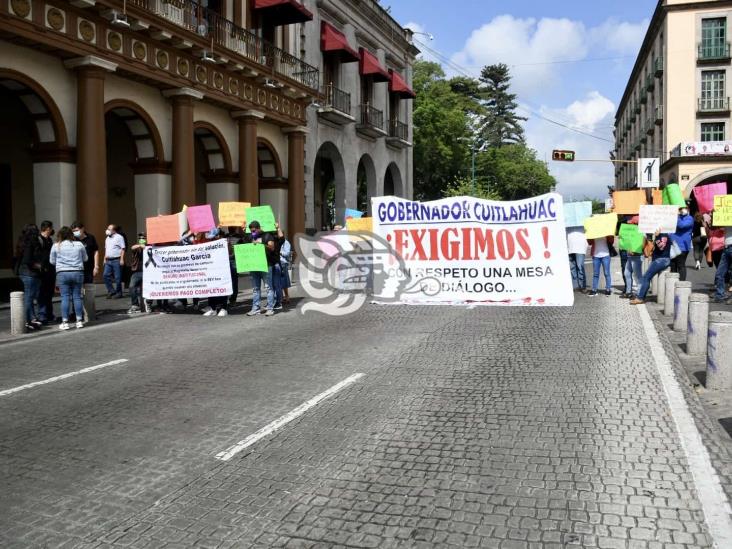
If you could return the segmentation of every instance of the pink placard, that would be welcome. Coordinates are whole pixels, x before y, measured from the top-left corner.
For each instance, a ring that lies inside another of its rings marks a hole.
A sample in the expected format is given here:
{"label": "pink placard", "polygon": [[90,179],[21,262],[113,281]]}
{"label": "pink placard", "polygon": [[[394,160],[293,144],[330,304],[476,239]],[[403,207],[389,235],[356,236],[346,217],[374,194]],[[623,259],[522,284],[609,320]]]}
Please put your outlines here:
{"label": "pink placard", "polygon": [[211,206],[207,204],[205,205],[187,207],[186,212],[190,230],[194,233],[203,232],[207,232],[216,227],[211,207]]}
{"label": "pink placard", "polygon": [[723,182],[718,182],[701,186],[697,186],[693,190],[699,209],[700,213],[707,213],[712,211],[714,207],[714,197],[720,195],[727,195],[727,183]]}

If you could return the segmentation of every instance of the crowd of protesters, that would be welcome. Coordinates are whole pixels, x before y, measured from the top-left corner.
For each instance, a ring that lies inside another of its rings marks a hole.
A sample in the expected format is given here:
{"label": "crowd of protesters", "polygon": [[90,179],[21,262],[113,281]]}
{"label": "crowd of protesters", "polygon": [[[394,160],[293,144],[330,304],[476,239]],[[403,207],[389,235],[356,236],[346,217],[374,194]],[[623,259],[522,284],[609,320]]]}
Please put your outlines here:
{"label": "crowd of protesters", "polygon": [[29,224],[23,228],[15,249],[14,271],[23,283],[25,327],[27,331],[35,331],[57,322],[58,318],[54,313],[53,298],[57,290],[61,297],[59,329],[82,328],[85,324],[83,302],[83,285],[92,283],[101,271],[108,299],[124,298],[123,290],[125,279],[131,305],[127,313],[190,311],[207,316],[227,316],[232,305],[236,304],[239,291],[239,275],[236,269],[234,245],[248,243],[260,243],[265,246],[268,272],[251,272],[253,296],[248,316],[260,315],[271,316],[289,304],[290,270],[293,260],[292,247],[277,224],[274,232],[264,232],[256,220],[248,224],[249,232],[243,227],[218,227],[206,233],[184,233],[179,242],[165,245],[192,245],[226,238],[229,252],[232,286],[232,293],[228,296],[213,297],[203,300],[159,300],[152,302],[143,298],[143,251],[148,244],[145,233],[139,233],[135,242],[130,247],[127,237],[119,226],[111,224],[107,227],[104,243],[101,249],[94,235],[87,233],[83,223],[77,221],[69,227],[63,226],[54,240],[55,229],[50,221],[43,221],[40,226]]}
{"label": "crowd of protesters", "polygon": [[[643,244],[643,251],[639,253],[615,249],[615,236],[609,236],[586,241],[582,228],[575,227],[566,229],[570,268],[575,290],[590,296],[598,295],[600,273],[604,274],[605,288],[604,293],[608,296],[612,295],[612,284],[610,268],[610,257],[620,256],[623,290],[619,297],[629,299],[631,304],[644,304],[653,277],[667,269],[678,274],[681,281],[687,280],[687,262],[689,254],[693,252],[694,268],[699,271],[705,263],[716,270],[712,293],[714,302],[732,304],[730,296],[732,280],[732,227],[714,227],[712,213],[690,215],[689,206],[680,207],[675,232],[646,235]],[[593,266],[592,285],[589,289],[585,269],[585,257],[589,245]],[[618,224],[638,224],[638,216],[622,216]],[[643,255],[652,260],[644,274],[642,265]]]}

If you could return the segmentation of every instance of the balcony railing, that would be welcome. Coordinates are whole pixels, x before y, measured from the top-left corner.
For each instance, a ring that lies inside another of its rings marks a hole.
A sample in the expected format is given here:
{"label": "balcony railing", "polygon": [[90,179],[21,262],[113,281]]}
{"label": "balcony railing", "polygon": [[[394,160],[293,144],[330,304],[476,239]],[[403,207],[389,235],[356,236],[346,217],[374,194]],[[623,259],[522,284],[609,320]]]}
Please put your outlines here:
{"label": "balcony railing", "polygon": [[730,59],[730,42],[714,42],[710,43],[699,44],[698,49],[698,60],[701,61]]}
{"label": "balcony railing", "polygon": [[383,112],[367,104],[361,106],[361,125],[384,131],[384,121]]}
{"label": "balcony railing", "polygon": [[663,57],[658,57],[654,59],[653,67],[654,65],[654,73],[656,77],[660,77],[663,73],[664,69]]}
{"label": "balcony railing", "polygon": [[398,120],[392,119],[389,125],[389,135],[390,137],[399,139],[403,141],[408,141],[408,125]]}
{"label": "balcony railing", "polygon": [[653,90],[655,86],[655,78],[652,74],[648,74],[646,77],[646,84],[645,88],[647,93],[648,92],[653,91]]}
{"label": "balcony railing", "polygon": [[326,86],[324,94],[325,96],[326,106],[336,110],[349,116],[351,115],[351,94],[335,87],[332,83]]}
{"label": "balcony railing", "polygon": [[646,121],[645,130],[646,134],[651,135],[655,132],[655,127],[653,118],[649,116]]}
{"label": "balcony railing", "polygon": [[700,98],[698,101],[698,112],[702,113],[719,112],[725,112],[730,110],[730,100],[728,96],[727,98]]}
{"label": "balcony railing", "polygon": [[286,77],[314,90],[319,89],[319,70],[285,51],[273,45],[250,31],[240,27],[217,13],[206,8],[193,0],[129,0],[129,4],[142,8],[210,41],[216,46],[223,47],[267,68],[275,74]]}
{"label": "balcony railing", "polygon": [[663,122],[663,105],[657,105],[655,108],[655,124],[660,126]]}

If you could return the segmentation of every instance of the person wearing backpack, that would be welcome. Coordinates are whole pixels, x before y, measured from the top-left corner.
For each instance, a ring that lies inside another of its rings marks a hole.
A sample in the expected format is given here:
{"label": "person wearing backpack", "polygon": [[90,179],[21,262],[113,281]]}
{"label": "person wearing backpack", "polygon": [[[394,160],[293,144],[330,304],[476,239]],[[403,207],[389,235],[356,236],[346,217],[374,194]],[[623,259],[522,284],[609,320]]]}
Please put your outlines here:
{"label": "person wearing backpack", "polygon": [[59,326],[60,330],[69,330],[70,307],[72,300],[76,321],[75,325],[77,329],[84,327],[83,319],[84,311],[81,292],[84,284],[84,264],[88,259],[87,253],[83,243],[75,239],[73,232],[69,227],[64,226],[59,231],[56,244],[52,246],[50,253],[50,263],[56,267],[56,285],[60,288],[61,300],[62,322]]}

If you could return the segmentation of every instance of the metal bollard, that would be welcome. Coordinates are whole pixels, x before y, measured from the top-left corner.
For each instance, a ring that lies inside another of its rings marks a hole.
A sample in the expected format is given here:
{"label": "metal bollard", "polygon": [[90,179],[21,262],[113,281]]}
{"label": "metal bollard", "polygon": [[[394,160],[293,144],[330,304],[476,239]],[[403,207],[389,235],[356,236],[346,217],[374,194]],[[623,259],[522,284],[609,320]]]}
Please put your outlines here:
{"label": "metal bollard", "polygon": [[687,355],[700,356],[705,354],[707,350],[707,342],[710,298],[707,294],[693,293],[689,297],[688,322],[687,329],[686,351]]}
{"label": "metal bollard", "polygon": [[26,318],[24,302],[24,292],[10,292],[10,309],[11,331],[11,335],[18,335],[26,332]]}
{"label": "metal bollard", "polygon": [[675,283],[674,302],[674,317],[673,330],[679,332],[686,332],[688,325],[689,295],[690,296],[692,292],[692,283],[685,281],[679,281]]}
{"label": "metal bollard", "polygon": [[658,274],[656,287],[657,303],[660,305],[664,305],[665,297],[665,285],[666,277],[669,271],[665,270]]}
{"label": "metal bollard", "polygon": [[670,272],[666,274],[665,283],[665,288],[664,307],[663,314],[667,316],[673,315],[674,309],[674,298],[675,286],[679,279],[679,274]]}
{"label": "metal bollard", "polygon": [[732,388],[732,313],[728,312],[715,311],[709,314],[706,378],[706,388],[712,390]]}
{"label": "metal bollard", "polygon": [[84,321],[87,322],[96,320],[96,308],[95,304],[96,290],[96,285],[92,283],[84,284]]}

